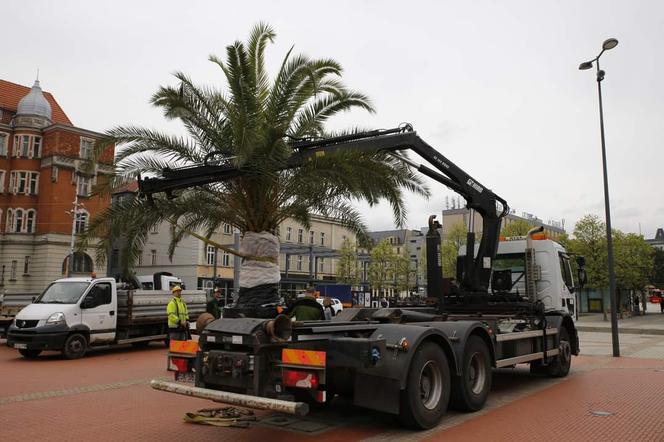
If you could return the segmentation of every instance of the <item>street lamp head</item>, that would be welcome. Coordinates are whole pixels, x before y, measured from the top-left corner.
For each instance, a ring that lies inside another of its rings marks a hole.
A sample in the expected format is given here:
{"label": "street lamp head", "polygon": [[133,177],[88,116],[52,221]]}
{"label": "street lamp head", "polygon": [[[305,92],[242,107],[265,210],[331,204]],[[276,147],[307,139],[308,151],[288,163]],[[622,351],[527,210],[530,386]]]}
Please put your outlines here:
{"label": "street lamp head", "polygon": [[584,62],[579,65],[579,70],[587,70],[592,68],[593,67],[593,63],[590,61],[586,61],[588,62]]}
{"label": "street lamp head", "polygon": [[612,49],[618,45],[618,40],[614,38],[610,38],[606,40],[605,40],[602,45],[603,50],[608,50]]}

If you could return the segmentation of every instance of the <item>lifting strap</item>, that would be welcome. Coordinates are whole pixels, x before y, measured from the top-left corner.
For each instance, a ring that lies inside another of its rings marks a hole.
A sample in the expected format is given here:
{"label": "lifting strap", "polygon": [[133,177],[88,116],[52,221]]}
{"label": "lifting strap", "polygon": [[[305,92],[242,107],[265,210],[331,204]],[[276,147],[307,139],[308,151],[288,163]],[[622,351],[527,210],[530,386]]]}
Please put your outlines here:
{"label": "lifting strap", "polygon": [[194,413],[186,413],[183,418],[184,422],[221,427],[225,427],[248,428],[251,421],[257,421],[252,411],[240,409],[233,407],[222,407],[224,408],[202,409]]}

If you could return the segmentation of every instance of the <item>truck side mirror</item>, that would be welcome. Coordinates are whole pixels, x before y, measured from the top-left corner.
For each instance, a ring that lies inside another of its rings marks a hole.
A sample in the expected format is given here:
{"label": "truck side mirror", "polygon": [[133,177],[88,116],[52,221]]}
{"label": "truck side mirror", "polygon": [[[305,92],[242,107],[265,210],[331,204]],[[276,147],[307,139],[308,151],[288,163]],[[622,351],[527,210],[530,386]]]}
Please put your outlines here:
{"label": "truck side mirror", "polygon": [[84,309],[94,308],[96,305],[95,292],[93,291],[88,294],[83,300],[81,304],[81,308]]}
{"label": "truck side mirror", "polygon": [[587,282],[587,274],[585,270],[586,269],[580,268],[578,270],[578,277],[579,287],[582,288],[584,287]]}

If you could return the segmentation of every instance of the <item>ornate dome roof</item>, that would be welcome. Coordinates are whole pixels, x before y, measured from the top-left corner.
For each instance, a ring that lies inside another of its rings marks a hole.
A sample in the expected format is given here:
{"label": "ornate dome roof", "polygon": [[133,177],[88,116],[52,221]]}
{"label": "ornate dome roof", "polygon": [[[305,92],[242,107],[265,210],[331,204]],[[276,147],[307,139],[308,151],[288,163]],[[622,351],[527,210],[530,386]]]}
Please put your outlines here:
{"label": "ornate dome roof", "polygon": [[44,96],[40,87],[39,81],[36,80],[29,93],[19,101],[16,114],[19,115],[35,115],[44,117],[50,120],[52,119],[52,111],[51,106]]}

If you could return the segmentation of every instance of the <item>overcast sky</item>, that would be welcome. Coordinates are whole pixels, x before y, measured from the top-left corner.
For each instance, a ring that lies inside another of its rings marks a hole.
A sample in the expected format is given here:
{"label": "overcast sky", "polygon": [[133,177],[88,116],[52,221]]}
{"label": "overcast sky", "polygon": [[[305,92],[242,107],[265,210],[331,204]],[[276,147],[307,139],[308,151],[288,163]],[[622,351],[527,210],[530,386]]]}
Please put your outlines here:
{"label": "overcast sky", "polygon": [[[147,102],[159,85],[175,83],[171,73],[181,69],[199,83],[223,85],[222,71],[207,60],[209,54],[225,55],[224,47],[237,39],[245,40],[254,23],[267,20],[277,31],[277,40],[266,52],[273,74],[289,47],[313,57],[335,57],[344,67],[344,82],[372,97],[377,114],[354,112],[337,118],[332,127],[358,126],[384,129],[409,121],[424,139],[518,211],[532,213],[545,220],[564,220],[568,232],[582,215],[590,213],[604,217],[598,101],[594,71],[578,71],[578,63],[596,57],[605,38],[616,37],[621,44],[601,57],[602,67],[606,71],[603,92],[613,227],[653,238],[657,227],[664,226],[663,170],[664,96],[660,77],[664,71],[661,55],[664,38],[664,3],[657,1],[389,1],[259,1],[233,2],[209,1],[44,1],[4,0],[1,7],[3,43],[0,47],[0,78],[30,86],[39,67],[42,89],[52,92],[76,126],[102,132],[118,124],[133,124],[173,131],[180,131]],[[414,196],[408,196],[408,228],[424,226],[429,214],[440,213],[449,190],[432,183],[433,197],[427,201]],[[366,211],[366,220],[372,231],[394,228],[389,208]]]}

